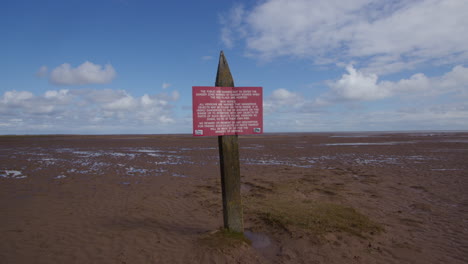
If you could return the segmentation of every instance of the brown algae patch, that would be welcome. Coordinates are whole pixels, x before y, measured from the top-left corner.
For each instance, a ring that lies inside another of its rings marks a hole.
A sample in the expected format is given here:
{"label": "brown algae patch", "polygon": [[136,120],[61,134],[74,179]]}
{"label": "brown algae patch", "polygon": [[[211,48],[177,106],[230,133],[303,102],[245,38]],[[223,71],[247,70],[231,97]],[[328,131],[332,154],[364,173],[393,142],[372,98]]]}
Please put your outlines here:
{"label": "brown algae patch", "polygon": [[376,223],[372,222],[368,217],[360,213],[353,208],[337,204],[330,203],[312,202],[306,203],[302,202],[296,203],[277,201],[260,210],[258,214],[266,224],[279,227],[290,232],[294,228],[300,228],[319,236],[332,232],[344,232],[364,238],[366,233],[377,232],[381,231],[382,227]]}
{"label": "brown algae patch", "polygon": [[[372,234],[377,233],[383,230],[382,226],[352,207],[332,202],[326,199],[311,199],[315,187],[301,183],[285,182],[276,184],[273,192],[260,196],[252,194],[244,198],[245,205],[247,214],[255,215],[265,224],[270,227],[284,231],[292,235],[297,232],[306,232],[321,238],[328,233],[343,232],[360,237],[366,237],[367,234]],[[343,187],[337,185],[337,191]]]}
{"label": "brown algae patch", "polygon": [[209,233],[200,238],[201,244],[210,248],[220,249],[229,248],[234,248],[253,244],[244,234],[236,232],[228,231],[230,230],[224,228],[220,228],[220,229]]}

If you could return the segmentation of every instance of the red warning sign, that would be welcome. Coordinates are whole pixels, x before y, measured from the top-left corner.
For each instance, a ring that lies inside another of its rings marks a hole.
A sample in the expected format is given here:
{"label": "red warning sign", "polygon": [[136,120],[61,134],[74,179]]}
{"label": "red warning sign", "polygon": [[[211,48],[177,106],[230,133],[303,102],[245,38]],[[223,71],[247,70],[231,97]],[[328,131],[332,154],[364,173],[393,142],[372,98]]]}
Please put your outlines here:
{"label": "red warning sign", "polygon": [[200,87],[196,86],[192,88],[193,114],[193,136],[200,136],[240,135],[250,134],[263,134],[263,118],[262,87]]}

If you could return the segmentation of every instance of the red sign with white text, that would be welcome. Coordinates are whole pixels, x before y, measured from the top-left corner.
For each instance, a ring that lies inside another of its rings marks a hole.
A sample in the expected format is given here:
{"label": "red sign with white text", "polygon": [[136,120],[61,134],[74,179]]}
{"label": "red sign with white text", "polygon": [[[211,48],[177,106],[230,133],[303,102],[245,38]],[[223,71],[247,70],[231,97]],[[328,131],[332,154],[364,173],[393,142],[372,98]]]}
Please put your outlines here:
{"label": "red sign with white text", "polygon": [[263,134],[263,116],[262,87],[198,87],[196,86],[192,88],[193,114],[193,136],[200,136],[240,135],[250,134]]}

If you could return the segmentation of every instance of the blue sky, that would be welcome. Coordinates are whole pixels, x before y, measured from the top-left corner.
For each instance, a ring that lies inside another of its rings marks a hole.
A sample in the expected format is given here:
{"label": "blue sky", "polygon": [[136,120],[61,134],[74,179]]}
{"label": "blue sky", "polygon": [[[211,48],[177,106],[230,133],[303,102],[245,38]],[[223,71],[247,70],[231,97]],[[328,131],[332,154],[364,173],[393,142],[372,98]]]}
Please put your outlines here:
{"label": "blue sky", "polygon": [[339,1],[335,0],[162,1],[124,0],[39,1],[7,0],[0,5],[0,134],[50,134],[192,133],[191,86],[214,86],[219,51],[224,50],[237,86],[264,86],[264,128],[266,132],[425,130],[468,130],[468,0],[416,0],[412,1],[364,0]]}

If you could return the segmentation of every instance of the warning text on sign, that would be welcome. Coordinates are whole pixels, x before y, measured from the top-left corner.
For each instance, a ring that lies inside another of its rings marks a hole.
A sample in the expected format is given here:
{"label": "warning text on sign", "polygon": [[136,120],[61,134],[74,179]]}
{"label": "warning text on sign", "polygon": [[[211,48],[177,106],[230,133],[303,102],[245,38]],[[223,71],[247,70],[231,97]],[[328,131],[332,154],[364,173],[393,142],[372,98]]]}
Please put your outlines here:
{"label": "warning text on sign", "polygon": [[250,134],[263,134],[263,116],[262,93],[262,87],[192,87],[193,113],[193,136],[200,136],[240,135]]}

